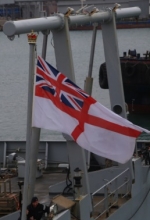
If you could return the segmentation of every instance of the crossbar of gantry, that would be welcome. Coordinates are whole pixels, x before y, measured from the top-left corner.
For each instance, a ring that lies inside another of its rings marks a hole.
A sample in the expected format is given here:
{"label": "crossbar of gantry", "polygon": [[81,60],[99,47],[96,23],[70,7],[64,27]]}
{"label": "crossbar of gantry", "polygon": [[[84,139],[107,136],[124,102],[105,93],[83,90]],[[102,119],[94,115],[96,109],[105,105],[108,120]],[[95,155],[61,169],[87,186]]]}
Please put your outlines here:
{"label": "crossbar of gantry", "polygon": [[[9,37],[15,36],[16,35],[28,33],[32,31],[33,30],[39,32],[39,31],[50,30],[60,29],[64,27],[64,15],[62,14],[58,14],[49,17],[45,17],[33,19],[29,19],[17,21],[8,21],[4,24],[3,28],[3,32]],[[109,22],[112,18],[111,10],[107,9],[109,10],[99,12],[92,15],[93,16],[85,15],[72,15],[68,17],[70,27],[73,26],[86,25],[96,23],[104,23]],[[116,19],[129,18],[133,17],[137,17],[141,14],[141,9],[138,7],[131,7],[133,8],[129,8],[117,9],[115,15],[116,13]]]}

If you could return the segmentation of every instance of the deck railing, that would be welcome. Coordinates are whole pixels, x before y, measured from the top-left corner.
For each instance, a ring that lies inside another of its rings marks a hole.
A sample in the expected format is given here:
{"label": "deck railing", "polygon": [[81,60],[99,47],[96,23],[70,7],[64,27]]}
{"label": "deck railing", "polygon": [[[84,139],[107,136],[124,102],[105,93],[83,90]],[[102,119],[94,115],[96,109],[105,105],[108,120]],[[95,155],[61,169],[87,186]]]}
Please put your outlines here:
{"label": "deck railing", "polygon": [[129,168],[128,168],[125,170],[113,179],[112,180],[107,182],[107,183],[97,190],[92,194],[93,202],[93,215],[95,220],[99,218],[105,213],[106,213],[106,217],[108,217],[110,213],[110,209],[113,208],[118,208],[118,201],[119,199],[121,203],[121,200],[130,194],[130,177]]}

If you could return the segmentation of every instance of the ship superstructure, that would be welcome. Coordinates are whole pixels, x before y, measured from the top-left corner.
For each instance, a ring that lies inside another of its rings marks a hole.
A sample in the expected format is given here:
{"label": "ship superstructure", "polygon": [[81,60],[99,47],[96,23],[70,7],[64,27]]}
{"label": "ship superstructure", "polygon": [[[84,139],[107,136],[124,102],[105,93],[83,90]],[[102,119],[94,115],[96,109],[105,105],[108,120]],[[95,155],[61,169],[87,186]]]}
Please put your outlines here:
{"label": "ship superstructure", "polygon": [[[13,40],[15,35],[30,34],[28,38],[30,52],[29,55],[29,74],[28,97],[27,123],[26,154],[25,180],[24,189],[22,215],[22,220],[26,220],[26,207],[34,193],[35,178],[40,132],[40,128],[31,127],[32,111],[32,96],[35,65],[36,33],[40,31],[43,33],[43,39],[42,56],[45,60],[46,54],[48,36],[50,32],[53,36],[54,47],[56,59],[57,68],[66,74],[71,80],[75,80],[73,61],[69,31],[69,26],[78,25],[85,25],[89,23],[93,23],[93,34],[91,46],[91,51],[89,65],[89,72],[85,82],[85,91],[90,95],[92,88],[92,71],[95,47],[95,43],[97,30],[97,23],[101,23],[102,27],[102,31],[105,57],[107,68],[110,93],[111,109],[120,116],[126,118],[126,111],[121,77],[121,73],[118,43],[116,31],[115,19],[135,17],[138,17],[141,11],[139,7],[116,9],[116,5],[103,11],[96,11],[94,7],[87,16],[80,13],[73,14],[73,9],[69,8],[65,14],[58,13],[50,17],[17,21],[10,21],[5,24],[3,30],[9,39]],[[70,199],[59,195],[52,200],[53,205],[50,210],[51,214],[51,219],[60,220],[71,220],[72,216],[77,219],[83,220],[104,219],[114,220],[118,219],[127,220],[141,220],[144,215],[144,220],[149,220],[150,212],[149,206],[150,200],[149,189],[150,181],[150,174],[148,166],[143,166],[139,157],[135,157],[123,165],[112,163],[108,168],[88,173],[86,168],[89,164],[90,153],[86,156],[85,151],[67,135],[63,134],[67,144],[67,152],[69,159],[69,164],[71,177],[74,182],[73,189],[73,197]],[[65,181],[49,187],[49,193],[60,193],[64,188],[66,181]],[[98,156],[96,160],[102,160]],[[115,208],[115,212],[110,211]],[[3,219],[8,219],[7,216]]]}

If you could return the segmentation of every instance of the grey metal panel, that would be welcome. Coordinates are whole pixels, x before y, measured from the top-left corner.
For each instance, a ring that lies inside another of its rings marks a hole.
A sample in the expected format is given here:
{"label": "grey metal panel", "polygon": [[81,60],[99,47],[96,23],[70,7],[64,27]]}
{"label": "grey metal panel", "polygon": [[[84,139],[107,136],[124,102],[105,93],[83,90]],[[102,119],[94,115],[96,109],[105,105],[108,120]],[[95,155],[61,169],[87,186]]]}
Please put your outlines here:
{"label": "grey metal panel", "polygon": [[[112,167],[110,168],[108,168],[97,171],[91,172],[88,173],[89,177],[90,188],[90,192],[93,193],[98,189],[108,182],[109,181],[110,181],[118,175],[124,171],[124,169]],[[120,177],[122,178],[118,178],[118,186],[124,183],[125,177],[129,177],[129,173],[127,176],[127,173],[125,173]],[[113,190],[115,186],[114,184],[116,183],[112,183],[111,186],[111,190]],[[120,192],[123,192],[124,190],[124,188],[122,188]],[[141,178],[142,180],[142,177]]]}
{"label": "grey metal panel", "polygon": [[143,181],[139,181],[142,176],[142,170],[139,170],[139,163],[140,163],[139,159],[137,160],[135,160],[134,165],[136,175],[135,176],[135,181],[137,193],[132,194],[132,198],[117,210],[117,212],[116,212],[108,218],[108,220],[112,220],[117,219],[125,220],[129,219],[136,220],[141,220],[143,216],[144,218],[144,220],[149,220],[150,212],[149,206],[150,202],[150,172],[147,172],[147,176],[146,183],[144,184],[140,183]]}
{"label": "grey metal panel", "polygon": [[68,155],[66,142],[48,142],[48,164],[49,162],[53,163],[54,161],[54,163],[58,162],[62,163],[66,162],[64,163],[68,163]]}
{"label": "grey metal panel", "polygon": [[[45,151],[46,143],[48,143],[48,163],[57,163],[61,162],[64,163],[68,163],[68,156],[66,144],[66,141],[40,141],[38,155],[38,159],[45,159]],[[7,147],[7,149],[6,156],[11,153],[16,152],[20,157],[25,158],[26,141],[6,141]],[[3,163],[4,144],[4,141],[0,141],[0,163]]]}
{"label": "grey metal panel", "polygon": [[25,153],[25,143],[27,142],[23,141],[25,142],[19,141],[9,141],[7,142],[6,140],[7,146],[7,153],[11,153],[16,151],[20,149],[20,151],[24,150]]}
{"label": "grey metal panel", "polygon": [[143,186],[140,192],[134,197],[128,201],[123,205],[114,213],[109,217],[108,216],[107,220],[115,220],[113,219],[122,220],[139,220],[143,219],[145,220],[149,220],[150,216],[150,211],[149,207],[150,201],[150,196],[149,189],[150,191],[149,181],[147,181],[147,184]]}
{"label": "grey metal panel", "polygon": [[[9,154],[17,151],[17,154],[22,157],[25,158],[26,144],[26,142],[24,141],[14,141],[9,142],[5,142],[7,143],[7,155]],[[38,158],[43,159],[44,159],[45,152],[45,148],[46,142],[40,142],[39,149]]]}
{"label": "grey metal panel", "polygon": [[149,166],[145,165],[146,166],[142,166],[142,171],[143,179],[143,183],[146,183],[147,179],[147,175],[149,171]]}
{"label": "grey metal panel", "polygon": [[91,210],[92,212],[89,202],[89,198],[90,200],[89,195],[87,195],[83,197],[82,198],[79,202],[79,209],[80,215],[79,216],[80,220],[86,220],[84,219],[89,220],[91,219],[90,216]]}
{"label": "grey metal panel", "polygon": [[137,158],[133,159],[134,168],[135,182],[132,187],[132,196],[133,196],[139,193],[141,190],[143,186],[143,181],[142,174],[143,176],[142,169],[142,163],[140,158]]}
{"label": "grey metal panel", "polygon": [[4,149],[4,142],[0,142],[0,163],[3,163],[3,159]]}
{"label": "grey metal panel", "polygon": [[5,216],[1,217],[1,220],[17,220],[18,219],[20,215],[20,211],[17,211],[15,212]]}
{"label": "grey metal panel", "polygon": [[70,210],[67,210],[53,217],[53,220],[70,220],[71,216],[70,215]]}
{"label": "grey metal panel", "polygon": [[46,142],[40,142],[39,144],[38,155],[38,159],[43,159],[44,161],[45,157],[45,151],[46,147],[45,149],[46,145]]}

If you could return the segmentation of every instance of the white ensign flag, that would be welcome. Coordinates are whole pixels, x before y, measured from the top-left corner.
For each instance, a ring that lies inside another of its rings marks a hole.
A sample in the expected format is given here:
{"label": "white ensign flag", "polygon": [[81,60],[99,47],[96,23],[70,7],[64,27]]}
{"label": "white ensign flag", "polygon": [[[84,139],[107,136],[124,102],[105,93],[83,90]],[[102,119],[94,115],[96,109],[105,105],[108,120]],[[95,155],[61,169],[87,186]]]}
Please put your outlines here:
{"label": "white ensign flag", "polygon": [[58,131],[69,135],[83,148],[93,153],[118,162],[123,163],[127,162],[132,157],[135,147],[136,138],[144,131],[149,133],[150,131],[136,125],[114,113],[102,105],[87,94],[64,75],[49,64],[40,57],[38,59],[36,73],[36,77],[33,112],[33,119],[32,126],[35,127]]}

